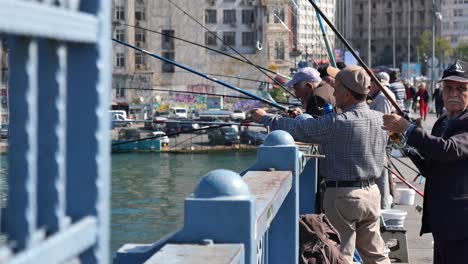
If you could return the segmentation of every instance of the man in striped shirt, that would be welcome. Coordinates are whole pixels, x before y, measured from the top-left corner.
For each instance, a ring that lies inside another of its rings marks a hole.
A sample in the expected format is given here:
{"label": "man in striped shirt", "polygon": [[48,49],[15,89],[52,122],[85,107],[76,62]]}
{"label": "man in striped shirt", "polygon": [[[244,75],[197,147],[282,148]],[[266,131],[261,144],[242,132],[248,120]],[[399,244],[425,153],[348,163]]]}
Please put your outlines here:
{"label": "man in striped shirt", "polygon": [[254,121],[269,126],[273,130],[281,129],[290,133],[296,140],[305,142],[320,143],[321,151],[326,157],[321,164],[320,172],[326,179],[326,189],[323,202],[325,213],[333,225],[339,231],[342,242],[340,249],[351,264],[356,246],[365,263],[391,263],[384,253],[384,243],[380,235],[380,193],[378,188],[375,184],[375,178],[379,177],[382,171],[387,137],[386,133],[382,132],[382,114],[369,109],[366,100],[370,85],[370,79],[362,67],[354,66],[348,66],[337,74],[335,80],[335,89],[336,105],[344,112],[328,114],[316,119],[299,120],[268,114],[263,109],[255,109],[252,116]]}
{"label": "man in striped shirt", "polygon": [[406,91],[404,85],[398,77],[398,72],[393,70],[390,74],[390,84],[389,89],[394,93],[396,101],[400,108],[401,109],[405,109],[405,105],[404,104],[406,97]]}

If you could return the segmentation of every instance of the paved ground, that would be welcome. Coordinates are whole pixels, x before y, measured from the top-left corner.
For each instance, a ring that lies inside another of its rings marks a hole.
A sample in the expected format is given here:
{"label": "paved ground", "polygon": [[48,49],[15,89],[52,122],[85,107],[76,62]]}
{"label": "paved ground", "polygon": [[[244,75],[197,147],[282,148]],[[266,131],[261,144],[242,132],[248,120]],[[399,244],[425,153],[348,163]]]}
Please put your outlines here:
{"label": "paved ground", "polygon": [[[422,205],[423,198],[416,193],[415,203],[413,206],[405,205],[396,205],[395,209],[403,210],[408,212],[405,222],[405,228],[407,231],[407,239],[409,251],[409,264],[423,264],[432,263],[433,257],[433,247],[432,243],[433,239],[431,234],[426,234],[421,237],[419,233],[421,225],[421,220],[422,214],[415,209],[416,205]],[[397,161],[394,161],[395,164],[406,179],[415,187],[422,192],[424,191],[424,182],[419,183],[419,179],[414,183],[413,180],[417,174],[413,171]],[[429,114],[427,120],[423,124],[423,128],[430,130],[436,120],[435,114]],[[403,158],[400,160],[415,168],[414,166],[408,158]],[[397,188],[408,188],[402,182],[397,183]],[[417,117],[414,113],[412,117]]]}

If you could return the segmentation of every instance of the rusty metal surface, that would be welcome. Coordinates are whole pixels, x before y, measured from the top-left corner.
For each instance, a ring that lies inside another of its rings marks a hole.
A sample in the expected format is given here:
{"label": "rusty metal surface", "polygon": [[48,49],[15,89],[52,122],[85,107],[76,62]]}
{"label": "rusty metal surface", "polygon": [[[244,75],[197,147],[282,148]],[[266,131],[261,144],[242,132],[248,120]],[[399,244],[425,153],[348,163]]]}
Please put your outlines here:
{"label": "rusty metal surface", "polygon": [[169,264],[203,264],[207,263],[214,264],[237,264],[244,263],[244,248],[242,244],[222,244],[204,245],[182,244],[166,244],[163,248],[144,263],[147,264],[162,264],[160,263]]}

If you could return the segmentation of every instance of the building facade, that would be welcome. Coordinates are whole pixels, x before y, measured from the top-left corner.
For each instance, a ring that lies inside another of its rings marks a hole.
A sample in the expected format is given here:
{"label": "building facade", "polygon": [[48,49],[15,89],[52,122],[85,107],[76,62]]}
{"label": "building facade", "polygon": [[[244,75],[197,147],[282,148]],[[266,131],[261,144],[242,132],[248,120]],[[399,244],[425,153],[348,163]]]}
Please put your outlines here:
{"label": "building facade", "polygon": [[468,0],[442,0],[442,21],[443,26],[442,31],[442,36],[446,38],[450,41],[452,47],[455,48],[461,44],[468,44]]}
{"label": "building facade", "polygon": [[[297,0],[293,1],[290,1],[293,6],[293,16],[295,17],[296,31],[295,30],[296,39],[294,44],[294,48],[300,51],[300,60],[304,60],[313,63],[313,62],[318,63],[321,61],[325,61],[329,60],[328,54],[322,33],[316,13],[313,7],[308,0]],[[335,16],[336,0],[319,0],[321,1],[316,1],[320,9],[333,24],[335,24]],[[333,50],[335,45],[335,34],[326,24],[324,20],[323,22],[326,32],[326,36],[330,45],[331,50]]]}
{"label": "building facade", "polygon": [[[413,62],[420,62],[427,59],[430,54],[418,54],[417,46],[422,33],[427,30],[431,31],[432,27],[432,15],[433,13],[431,1],[423,0],[400,0],[396,1],[390,0],[346,0],[338,4],[336,13],[338,18],[338,27],[350,43],[354,49],[358,51],[365,62],[370,61],[371,66],[384,65],[397,67],[401,67],[402,63],[408,61],[408,37],[410,40],[410,60]],[[436,35],[440,35],[441,22],[436,22]],[[440,12],[441,8],[441,0],[436,0],[436,12]],[[337,46],[342,47],[344,46],[336,40]],[[371,42],[369,46],[369,30]]]}
{"label": "building facade", "polygon": [[[185,39],[239,57],[228,45],[232,47],[252,62],[266,67],[269,63],[268,53],[269,49],[265,38],[266,2],[257,0],[222,0],[172,1],[179,7],[192,16],[196,22],[168,1],[118,0],[114,0],[114,37],[125,41],[199,71],[224,80],[236,86],[250,90],[257,90],[264,86],[265,76],[253,67],[223,55],[222,55],[167,36],[170,35]],[[145,107],[152,109],[173,106],[201,109],[207,106],[206,96],[175,94],[156,90],[184,91],[233,95],[239,94],[217,84],[154,58],[145,55],[118,44],[114,44],[113,97],[114,108],[127,105],[131,113],[131,107],[143,109]],[[197,22],[208,28],[210,32],[202,27]],[[149,29],[159,33],[154,33],[144,29]],[[211,32],[217,34],[217,39]]]}

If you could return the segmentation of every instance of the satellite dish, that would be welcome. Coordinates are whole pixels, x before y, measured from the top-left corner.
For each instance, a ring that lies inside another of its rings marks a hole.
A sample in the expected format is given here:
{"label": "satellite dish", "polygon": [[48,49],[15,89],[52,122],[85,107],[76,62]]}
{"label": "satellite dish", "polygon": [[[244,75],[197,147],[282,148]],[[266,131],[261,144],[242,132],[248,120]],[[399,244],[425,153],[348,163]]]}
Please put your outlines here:
{"label": "satellite dish", "polygon": [[140,103],[143,103],[144,101],[144,97],[140,96],[139,99]]}

